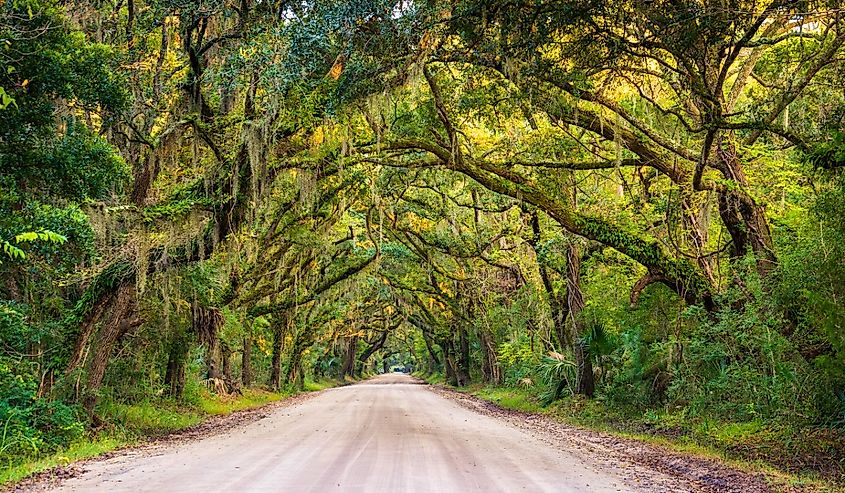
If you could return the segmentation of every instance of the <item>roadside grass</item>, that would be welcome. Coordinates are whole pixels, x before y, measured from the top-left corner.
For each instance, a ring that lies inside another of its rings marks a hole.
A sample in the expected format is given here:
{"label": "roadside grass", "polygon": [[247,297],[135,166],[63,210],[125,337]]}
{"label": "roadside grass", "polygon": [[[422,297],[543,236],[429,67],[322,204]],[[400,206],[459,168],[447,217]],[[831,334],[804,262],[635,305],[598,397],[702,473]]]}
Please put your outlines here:
{"label": "roadside grass", "polygon": [[445,385],[446,381],[445,376],[439,373],[428,374],[423,372],[416,372],[411,375],[417,378],[421,379],[432,385]]}
{"label": "roadside grass", "polygon": [[199,424],[203,419],[202,410],[180,405],[170,400],[157,400],[140,402],[128,404],[110,401],[101,402],[97,409],[97,415],[103,423],[101,432],[130,439],[148,436],[158,436]]}
{"label": "roadside grass", "polygon": [[338,386],[342,383],[334,380],[324,380],[316,381],[306,380],[304,383],[304,390],[308,392],[312,392],[319,391]]}
{"label": "roadside grass", "polygon": [[[290,391],[274,392],[257,389],[243,389],[243,395],[218,397],[211,394],[202,398],[199,406],[202,412],[209,415],[225,415],[234,412],[258,407],[295,395],[295,392]],[[305,391],[313,391],[306,383]]]}
{"label": "roadside grass", "polygon": [[494,403],[504,408],[525,412],[538,413],[545,412],[537,399],[529,393],[517,388],[499,387],[486,386],[484,387],[470,387],[469,393],[483,399]]}
{"label": "roadside grass", "polygon": [[81,460],[102,455],[132,442],[125,438],[102,435],[103,436],[85,437],[73,443],[66,449],[40,458],[14,462],[10,461],[0,465],[0,489],[38,472],[59,466],[63,466]]}
{"label": "roadside grass", "polygon": [[[738,470],[763,475],[775,491],[845,492],[845,485],[812,471],[804,470],[788,470],[773,462],[778,452],[783,460],[793,460],[796,449],[810,445],[797,443],[794,438],[798,432],[794,430],[774,430],[757,421],[748,423],[718,423],[710,420],[689,418],[670,413],[648,413],[637,415],[610,408],[599,399],[572,398],[559,400],[547,406],[542,405],[535,388],[487,386],[477,384],[455,390],[477,397],[510,410],[546,415],[567,424],[656,445],[681,453],[718,461]],[[432,384],[442,384],[444,379],[440,375],[431,376],[417,375]],[[842,444],[822,441],[812,445],[822,450]],[[755,454],[764,443],[768,454]]]}
{"label": "roadside grass", "polygon": [[[104,397],[97,408],[97,416],[102,423],[96,431],[91,431],[67,447],[45,455],[30,457],[0,457],[0,490],[39,472],[59,466],[65,466],[74,462],[103,455],[114,450],[141,442],[145,439],[165,435],[197,425],[212,416],[226,415],[239,411],[257,408],[298,394],[293,389],[275,392],[255,388],[242,390],[243,395],[218,396],[204,389],[195,390],[183,403],[164,398],[124,404]],[[340,385],[344,382],[329,380],[313,381],[307,380],[304,385],[304,392],[313,392]]]}

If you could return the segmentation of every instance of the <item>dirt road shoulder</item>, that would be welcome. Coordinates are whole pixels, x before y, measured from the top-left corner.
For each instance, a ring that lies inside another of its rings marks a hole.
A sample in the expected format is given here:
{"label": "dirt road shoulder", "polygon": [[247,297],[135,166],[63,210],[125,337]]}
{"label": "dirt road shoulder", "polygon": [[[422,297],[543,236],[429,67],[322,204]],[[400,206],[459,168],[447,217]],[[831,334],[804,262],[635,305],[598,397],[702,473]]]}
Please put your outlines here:
{"label": "dirt road shoulder", "polygon": [[109,459],[116,456],[130,453],[138,455],[150,454],[175,444],[199,440],[213,435],[217,435],[262,419],[280,409],[298,404],[311,399],[324,392],[324,390],[297,394],[253,408],[235,411],[228,414],[211,416],[199,424],[163,435],[149,438],[139,442],[117,448],[106,453],[39,471],[20,481],[0,487],[0,493],[23,493],[49,491],[68,479],[76,477],[85,472],[88,464]]}
{"label": "dirt road shoulder", "polygon": [[683,480],[706,492],[721,493],[766,493],[774,491],[763,475],[740,471],[718,461],[675,452],[660,446],[568,425],[546,415],[507,409],[486,400],[440,385],[431,385],[431,390],[458,403],[462,406],[485,415],[495,417],[527,432],[552,446],[570,449],[592,449],[596,455],[611,456],[615,460],[646,467]]}

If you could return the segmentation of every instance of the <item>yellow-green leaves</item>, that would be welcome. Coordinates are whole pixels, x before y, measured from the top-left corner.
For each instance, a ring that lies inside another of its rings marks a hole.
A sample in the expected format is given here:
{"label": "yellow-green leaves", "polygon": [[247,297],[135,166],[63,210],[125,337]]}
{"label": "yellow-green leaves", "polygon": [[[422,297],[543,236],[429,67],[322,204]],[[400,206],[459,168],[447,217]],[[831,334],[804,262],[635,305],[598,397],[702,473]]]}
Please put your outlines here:
{"label": "yellow-green leaves", "polygon": [[35,232],[27,232],[19,234],[15,237],[15,241],[19,243],[26,242],[31,242],[39,240],[42,241],[47,241],[52,243],[63,244],[67,239],[65,236],[48,230],[42,230]]}
{"label": "yellow-green leaves", "polygon": [[[9,258],[16,259],[21,259],[21,260],[25,258],[25,253],[20,249],[16,247],[7,241],[3,240],[3,251]],[[0,260],[0,263],[2,263],[2,260]]]}
{"label": "yellow-green leaves", "polygon": [[[44,241],[56,244],[63,244],[67,241],[67,237],[57,233],[47,230],[40,230],[21,233],[15,236],[14,240],[16,244],[27,243],[38,241]],[[2,243],[2,248],[4,255],[11,259],[24,260],[27,254],[20,248],[5,240],[0,240]],[[0,264],[2,264],[2,260],[0,257]]]}
{"label": "yellow-green leaves", "polygon": [[0,87],[0,109],[5,109],[11,105],[17,106],[15,99],[7,93],[3,87]]}

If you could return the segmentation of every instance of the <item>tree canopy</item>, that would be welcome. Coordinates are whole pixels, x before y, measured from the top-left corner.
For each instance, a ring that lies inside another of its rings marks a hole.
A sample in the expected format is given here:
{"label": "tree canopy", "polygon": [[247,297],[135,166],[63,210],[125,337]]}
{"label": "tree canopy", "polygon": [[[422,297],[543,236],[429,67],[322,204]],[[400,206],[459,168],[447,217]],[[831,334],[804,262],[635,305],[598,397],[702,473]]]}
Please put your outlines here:
{"label": "tree canopy", "polygon": [[845,422],[845,331],[842,204],[845,155],[845,11],[834,0],[701,0],[398,1],[117,0],[113,2],[10,0],[0,4],[0,261],[0,420],[11,424],[15,455],[59,447],[105,416],[106,404],[164,396],[183,401],[199,381],[224,394],[259,385],[277,389],[324,377],[352,378],[405,365],[463,387],[473,382],[538,388],[544,400],[599,397],[609,407],[743,422],[763,419],[824,428]]}

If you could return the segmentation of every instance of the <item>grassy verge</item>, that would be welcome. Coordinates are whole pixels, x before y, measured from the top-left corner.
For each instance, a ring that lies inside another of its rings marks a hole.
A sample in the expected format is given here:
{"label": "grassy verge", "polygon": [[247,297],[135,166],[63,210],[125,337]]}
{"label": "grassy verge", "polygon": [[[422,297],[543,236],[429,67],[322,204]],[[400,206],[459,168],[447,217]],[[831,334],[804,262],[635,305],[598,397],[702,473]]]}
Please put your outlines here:
{"label": "grassy verge", "polygon": [[[784,467],[777,460],[800,460],[807,450],[818,451],[818,460],[830,460],[831,454],[824,452],[831,447],[842,447],[842,443],[826,436],[810,436],[797,430],[771,430],[759,422],[745,423],[717,423],[705,420],[689,420],[685,423],[677,416],[648,413],[638,416],[610,408],[599,400],[563,399],[546,406],[542,405],[533,389],[475,385],[457,390],[496,404],[506,409],[546,415],[564,423],[661,446],[674,451],[719,461],[739,470],[764,475],[775,490],[784,491],[843,492],[845,487],[838,479],[822,475],[816,470],[802,468],[803,462]],[[431,383],[442,383],[442,377],[418,375]],[[797,441],[798,435],[805,436],[804,444]]]}
{"label": "grassy verge", "polygon": [[[200,424],[211,416],[227,415],[237,411],[252,409],[295,395],[294,391],[272,392],[256,389],[244,389],[243,395],[219,396],[203,391],[191,397],[190,402],[184,403],[163,399],[127,404],[104,399],[98,407],[97,414],[104,423],[98,431],[89,433],[66,448],[46,456],[0,460],[0,490],[31,475],[54,467],[67,465],[77,461],[102,455],[119,448],[138,443],[148,438],[164,435]],[[304,392],[311,392],[326,389],[342,383],[331,381],[306,381]]]}
{"label": "grassy verge", "polygon": [[98,435],[84,438],[74,443],[64,450],[40,458],[4,464],[0,470],[0,488],[7,486],[38,472],[58,466],[65,465],[80,460],[101,455],[132,442],[119,437],[103,435]]}

